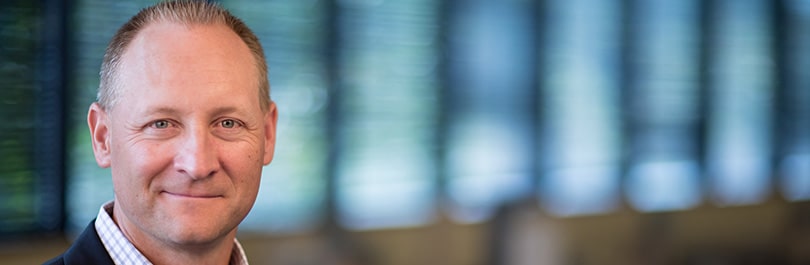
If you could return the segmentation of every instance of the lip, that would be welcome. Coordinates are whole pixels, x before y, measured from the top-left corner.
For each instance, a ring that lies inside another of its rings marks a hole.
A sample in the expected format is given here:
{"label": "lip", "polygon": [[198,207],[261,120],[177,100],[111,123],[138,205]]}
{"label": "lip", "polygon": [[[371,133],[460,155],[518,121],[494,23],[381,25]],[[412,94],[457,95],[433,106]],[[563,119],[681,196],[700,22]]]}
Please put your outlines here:
{"label": "lip", "polygon": [[170,196],[177,197],[185,198],[200,199],[210,199],[219,198],[223,196],[214,194],[210,194],[182,193],[172,192],[166,191],[161,192],[164,193]]}

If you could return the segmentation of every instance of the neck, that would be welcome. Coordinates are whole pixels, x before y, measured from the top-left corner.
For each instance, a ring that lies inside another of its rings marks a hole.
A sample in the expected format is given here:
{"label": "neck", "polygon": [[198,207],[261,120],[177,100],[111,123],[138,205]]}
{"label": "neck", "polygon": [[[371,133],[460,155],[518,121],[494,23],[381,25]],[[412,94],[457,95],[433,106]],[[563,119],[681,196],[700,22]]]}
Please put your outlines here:
{"label": "neck", "polygon": [[122,218],[123,213],[118,211],[116,206],[113,211],[113,219],[126,238],[153,264],[169,265],[178,264],[185,264],[216,265],[229,264],[234,245],[234,241],[236,229],[217,239],[210,242],[189,244],[173,242],[159,238],[153,237],[145,233],[139,232],[135,224],[130,222],[126,217]]}
{"label": "neck", "polygon": [[215,265],[229,264],[234,243],[232,237],[231,240],[222,242],[216,245],[194,246],[167,246],[164,248],[156,248],[151,250],[152,255],[144,253],[147,258],[155,264],[188,264]]}

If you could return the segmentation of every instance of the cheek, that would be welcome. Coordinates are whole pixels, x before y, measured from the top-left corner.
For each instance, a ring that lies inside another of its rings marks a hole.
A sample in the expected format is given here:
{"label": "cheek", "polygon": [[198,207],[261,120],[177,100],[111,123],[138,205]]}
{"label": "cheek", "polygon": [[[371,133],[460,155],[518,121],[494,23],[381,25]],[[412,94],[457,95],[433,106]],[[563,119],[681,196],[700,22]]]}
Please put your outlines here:
{"label": "cheek", "polygon": [[256,164],[262,165],[262,160],[264,152],[264,148],[261,141],[241,141],[237,142],[222,142],[218,144],[218,156],[224,164],[230,164],[234,165],[238,164],[243,167],[248,167],[243,170],[247,170],[250,168],[255,168]]}
{"label": "cheek", "polygon": [[172,153],[164,147],[160,145],[152,144],[145,142],[141,142],[130,145],[117,145],[117,149],[113,150],[112,155],[111,167],[114,185],[117,191],[124,189],[129,190],[137,190],[138,193],[147,188],[152,179],[165,169],[172,161]]}
{"label": "cheek", "polygon": [[228,174],[232,179],[235,184],[239,185],[241,189],[258,189],[258,184],[260,180],[263,163],[262,162],[263,155],[262,150],[251,145],[233,145],[228,148],[221,149],[227,152],[222,152],[220,157],[223,165]]}

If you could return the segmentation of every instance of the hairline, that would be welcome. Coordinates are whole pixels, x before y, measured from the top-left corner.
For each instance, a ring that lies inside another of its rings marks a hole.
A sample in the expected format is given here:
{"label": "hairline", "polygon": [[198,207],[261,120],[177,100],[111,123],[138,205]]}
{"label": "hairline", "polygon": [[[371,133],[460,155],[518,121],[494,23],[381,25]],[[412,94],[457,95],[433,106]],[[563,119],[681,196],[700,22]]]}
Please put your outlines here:
{"label": "hairline", "polygon": [[[172,23],[188,28],[199,26],[225,26],[239,38],[251,54],[258,79],[257,85],[260,107],[264,112],[269,111],[271,103],[266,58],[257,37],[244,22],[217,4],[205,2],[183,1],[160,2],[161,3],[145,8],[126,22],[113,37],[107,47],[99,74],[100,80],[96,101],[102,109],[108,110],[113,108],[120,99],[122,86],[119,81],[125,54],[129,51],[131,45],[147,27],[162,23]],[[202,10],[193,10],[196,8],[206,8]]]}

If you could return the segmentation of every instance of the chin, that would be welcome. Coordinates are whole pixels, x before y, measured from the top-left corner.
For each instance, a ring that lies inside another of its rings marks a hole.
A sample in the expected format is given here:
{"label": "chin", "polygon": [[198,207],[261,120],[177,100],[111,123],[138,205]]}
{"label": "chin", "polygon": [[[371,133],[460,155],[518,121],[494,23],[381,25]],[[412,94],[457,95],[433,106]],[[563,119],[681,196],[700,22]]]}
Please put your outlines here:
{"label": "chin", "polygon": [[193,220],[189,222],[180,222],[173,224],[171,228],[167,229],[157,229],[160,230],[164,230],[166,236],[169,241],[179,245],[203,245],[213,243],[227,237],[230,232],[235,231],[235,227],[231,227],[226,225],[219,225],[214,223],[206,222],[202,220]]}

